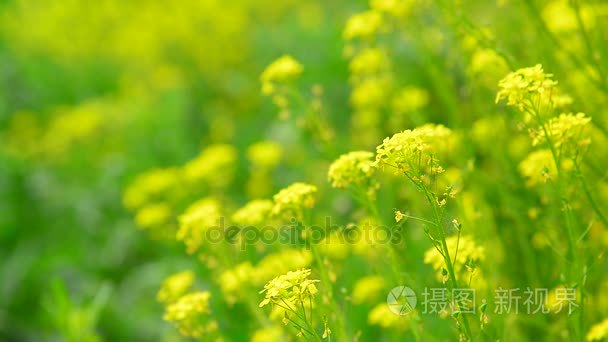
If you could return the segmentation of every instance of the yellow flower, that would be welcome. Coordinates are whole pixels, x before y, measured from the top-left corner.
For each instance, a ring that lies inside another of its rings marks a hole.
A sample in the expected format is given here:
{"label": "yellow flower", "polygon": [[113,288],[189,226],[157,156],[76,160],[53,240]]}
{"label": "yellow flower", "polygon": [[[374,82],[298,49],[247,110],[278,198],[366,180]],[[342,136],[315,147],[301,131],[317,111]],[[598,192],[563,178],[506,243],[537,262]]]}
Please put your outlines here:
{"label": "yellow flower", "polygon": [[372,76],[385,72],[390,69],[390,60],[387,51],[382,48],[366,48],[357,54],[351,61],[349,65],[350,73],[357,78],[364,76]]}
{"label": "yellow flower", "polygon": [[187,294],[181,297],[173,303],[167,306],[163,319],[172,323],[179,330],[180,334],[187,337],[198,338],[205,333],[215,330],[217,327],[214,323],[206,324],[202,323],[211,314],[209,303],[210,293],[206,291],[204,292],[198,292]]}
{"label": "yellow flower", "polygon": [[[474,266],[485,260],[485,249],[483,246],[479,246],[471,236],[465,235],[459,237],[454,235],[446,238],[446,242],[450,257],[452,258],[457,257],[454,261],[454,271],[456,272],[457,276],[466,274],[469,270],[468,266]],[[442,273],[442,269],[447,269],[443,256],[439,252],[435,247],[431,247],[424,253],[424,262],[431,265],[437,272],[437,279],[442,281],[444,277]],[[465,277],[468,281],[469,277]]]}
{"label": "yellow flower", "polygon": [[592,341],[600,341],[605,339],[608,338],[608,319],[603,320],[603,321],[592,326],[586,336],[586,340],[591,342]]}
{"label": "yellow flower", "polygon": [[376,299],[385,292],[385,281],[383,277],[375,275],[376,276],[369,276],[359,279],[355,284],[352,293],[352,300],[354,304],[368,303]]}
{"label": "yellow flower", "polygon": [[585,128],[592,119],[588,117],[583,113],[576,113],[578,114],[567,113],[550,119],[547,123],[545,128],[547,132],[541,128],[531,131],[531,135],[533,139],[532,144],[535,146],[540,145],[546,142],[548,133],[549,138],[556,149],[562,151],[569,146],[575,149],[582,146],[588,145],[590,142],[589,138],[583,134]]}
{"label": "yellow flower", "polygon": [[283,151],[281,145],[275,142],[271,141],[263,141],[254,144],[249,147],[247,151],[247,156],[254,166],[263,169],[271,169],[277,166],[281,159]]}
{"label": "yellow flower", "polygon": [[253,334],[251,338],[251,342],[259,342],[278,341],[282,341],[284,338],[283,332],[281,328],[274,326],[270,326],[272,327],[268,327],[256,330]]}
{"label": "yellow flower", "polygon": [[396,17],[401,17],[409,13],[413,8],[416,4],[416,0],[370,0],[370,7],[375,10],[382,12],[387,13]]}
{"label": "yellow flower", "polygon": [[369,312],[367,320],[370,325],[374,325],[379,326],[383,328],[390,328],[397,327],[407,322],[407,320],[402,319],[407,316],[401,316],[396,314],[390,310],[387,304],[385,302],[378,304]]}
{"label": "yellow flower", "polygon": [[299,77],[304,70],[302,65],[290,55],[284,55],[273,62],[264,70],[260,77],[262,84],[262,91],[265,95],[269,95],[275,92],[275,88],[276,84],[286,83]]}
{"label": "yellow flower", "polygon": [[411,130],[406,130],[384,139],[383,143],[376,148],[376,158],[374,165],[381,167],[385,165],[395,167],[399,171],[403,172],[413,177],[418,177],[428,172],[435,174],[443,172],[443,168],[439,165],[438,160],[450,147],[450,142],[451,130],[441,125],[428,124]]}
{"label": "yellow flower", "polygon": [[237,265],[233,268],[222,272],[219,277],[219,283],[227,301],[232,304],[237,301],[242,293],[246,290],[243,285],[247,283],[251,278],[254,270],[250,262],[244,262]]}
{"label": "yellow flower", "polygon": [[139,227],[148,229],[162,226],[168,222],[171,217],[172,211],[171,207],[166,203],[156,203],[143,206],[142,208],[137,211],[135,218],[136,223]]}
{"label": "yellow flower", "polygon": [[399,90],[393,99],[392,104],[393,111],[396,113],[409,113],[417,111],[425,107],[429,102],[429,95],[427,90],[412,86],[409,86]]}
{"label": "yellow flower", "polygon": [[203,183],[205,186],[213,188],[222,188],[228,186],[233,179],[237,160],[237,151],[235,147],[227,144],[211,145],[202,150],[198,156],[184,165],[183,170],[184,176],[187,181],[194,184]]}
{"label": "yellow flower", "polygon": [[[578,21],[576,12],[570,5],[567,0],[555,0],[548,3],[542,10],[542,17],[551,31],[560,34],[574,32],[578,30]],[[581,4],[579,13],[586,29],[592,29],[595,25],[595,10],[592,6],[585,4]]]}
{"label": "yellow flower", "polygon": [[372,152],[364,151],[355,151],[342,155],[330,165],[328,173],[328,178],[331,183],[332,187],[339,188],[346,188],[350,186],[357,188],[360,187],[368,187],[375,170],[372,166],[374,154]]}
{"label": "yellow flower", "polygon": [[268,219],[274,204],[271,200],[263,199],[257,199],[249,202],[244,206],[236,211],[232,216],[232,221],[237,224],[243,226],[260,226]]}
{"label": "yellow flower", "polygon": [[404,219],[405,217],[406,219],[406,215],[401,212],[402,211],[396,210],[395,213],[395,221],[398,223]]}
{"label": "yellow flower", "polygon": [[184,242],[187,248],[187,252],[191,254],[197,251],[204,241],[204,235],[207,230],[214,227],[217,227],[221,214],[219,203],[214,199],[210,198],[205,198],[192,204],[179,218],[179,229],[176,236],[177,240]]}
{"label": "yellow flower", "polygon": [[195,279],[195,275],[193,271],[188,270],[170,276],[163,281],[161,288],[157,294],[157,301],[164,303],[171,303],[175,301],[189,291],[193,284]]}
{"label": "yellow flower", "polygon": [[557,82],[552,79],[553,75],[544,72],[542,65],[538,64],[533,67],[523,68],[509,74],[499,82],[499,90],[496,97],[496,102],[506,99],[507,105],[514,106],[523,111],[526,105],[530,106],[538,99],[545,100],[551,97],[552,91],[557,87]]}
{"label": "yellow flower", "polygon": [[284,273],[292,269],[297,269],[307,267],[311,264],[313,258],[311,252],[307,250],[287,249],[283,249],[273,254],[270,254],[265,257],[255,266],[255,270],[252,275],[252,282],[257,285],[262,285],[278,273]]}
{"label": "yellow flower", "polygon": [[266,284],[260,293],[265,293],[265,298],[259,305],[260,308],[270,303],[276,303],[280,305],[285,305],[284,303],[288,303],[287,305],[296,305],[305,301],[314,296],[318,291],[315,285],[320,280],[312,280],[308,279],[311,273],[311,269],[302,269],[294,271],[290,271],[283,275],[276,277]]}
{"label": "yellow flower", "polygon": [[382,15],[376,11],[368,11],[361,13],[355,14],[350,17],[347,22],[343,34],[344,40],[351,40],[355,38],[372,38],[379,30],[382,24]]}
{"label": "yellow flower", "polygon": [[154,169],[143,173],[137,176],[133,182],[125,189],[123,196],[123,203],[128,209],[135,210],[150,202],[153,202],[159,199],[163,199],[170,192],[176,188],[179,181],[179,170],[176,168],[167,168],[165,169]]}
{"label": "yellow flower", "polygon": [[303,215],[303,208],[312,208],[315,203],[315,195],[317,191],[317,187],[306,183],[297,182],[281,190],[273,196],[274,204],[271,213],[275,216],[282,216],[289,219],[289,218],[293,217],[301,219]]}
{"label": "yellow flower", "polygon": [[378,108],[383,106],[387,97],[387,90],[390,86],[390,80],[387,78],[368,78],[363,81],[358,83],[353,87],[350,98],[351,105],[359,110],[364,109]]}
{"label": "yellow flower", "polygon": [[557,175],[557,170],[552,153],[547,149],[541,149],[531,153],[519,164],[518,168],[520,172],[526,179],[526,184],[529,188],[539,184],[545,183],[549,180],[555,179]]}

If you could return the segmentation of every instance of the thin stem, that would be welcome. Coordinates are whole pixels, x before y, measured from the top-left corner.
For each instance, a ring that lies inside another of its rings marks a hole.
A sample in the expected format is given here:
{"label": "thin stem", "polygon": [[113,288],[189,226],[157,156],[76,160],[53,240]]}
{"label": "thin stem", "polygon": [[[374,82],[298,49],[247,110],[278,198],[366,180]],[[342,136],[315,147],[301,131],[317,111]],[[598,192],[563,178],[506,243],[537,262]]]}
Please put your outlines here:
{"label": "thin stem", "polygon": [[[437,227],[439,232],[441,245],[444,253],[444,261],[446,265],[449,277],[452,284],[452,288],[458,288],[458,285],[456,277],[455,272],[449,252],[446,240],[445,233],[443,230],[441,217],[438,212],[436,204],[431,195],[425,187],[423,187],[424,192],[427,199],[432,208]],[[462,314],[460,315],[465,334],[468,340],[472,340],[472,334],[468,322],[466,315]]]}
{"label": "thin stem", "polygon": [[574,164],[577,178],[579,179],[583,188],[583,191],[592,208],[598,217],[604,225],[608,227],[608,220],[604,214],[601,211],[597,203],[593,197],[591,193],[587,183],[580,169],[579,163],[575,159]]}

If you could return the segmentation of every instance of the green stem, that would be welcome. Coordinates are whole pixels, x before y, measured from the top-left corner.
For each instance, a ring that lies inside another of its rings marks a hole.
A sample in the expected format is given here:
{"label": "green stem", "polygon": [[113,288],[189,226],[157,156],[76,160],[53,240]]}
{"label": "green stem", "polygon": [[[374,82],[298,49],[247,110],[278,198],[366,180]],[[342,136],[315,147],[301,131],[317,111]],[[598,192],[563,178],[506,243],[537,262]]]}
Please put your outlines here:
{"label": "green stem", "polygon": [[[428,201],[432,208],[435,221],[438,228],[440,239],[441,244],[443,251],[444,262],[445,262],[450,280],[452,284],[452,289],[458,288],[458,285],[451,257],[450,256],[447,244],[446,239],[445,233],[443,229],[441,216],[439,215],[437,206],[433,198],[426,188],[427,187],[422,186],[422,188]],[[464,329],[464,333],[469,341],[472,341],[472,335],[466,315],[460,314],[462,325]]]}
{"label": "green stem", "polygon": [[580,166],[575,159],[574,164],[577,178],[579,179],[583,188],[583,191],[592,208],[598,217],[607,228],[608,226],[608,220],[604,214],[601,211],[597,203],[593,197],[591,193],[587,183],[580,169]]}

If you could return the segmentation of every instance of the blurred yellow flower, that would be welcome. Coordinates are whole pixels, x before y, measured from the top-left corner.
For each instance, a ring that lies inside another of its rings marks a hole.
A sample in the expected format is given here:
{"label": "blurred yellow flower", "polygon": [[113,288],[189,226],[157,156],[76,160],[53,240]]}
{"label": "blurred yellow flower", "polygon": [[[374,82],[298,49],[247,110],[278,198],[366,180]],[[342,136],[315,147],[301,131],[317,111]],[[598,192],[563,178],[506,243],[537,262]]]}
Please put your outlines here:
{"label": "blurred yellow flower", "polygon": [[182,215],[178,217],[179,225],[179,229],[176,235],[176,240],[184,242],[187,248],[187,252],[191,254],[195,252],[200,248],[204,241],[206,231],[211,228],[218,227],[221,214],[221,210],[218,201],[212,198],[204,198],[190,205]]}
{"label": "blurred yellow flower", "polygon": [[194,283],[195,277],[194,271],[188,270],[170,276],[163,281],[161,288],[157,294],[157,301],[168,304],[174,302],[190,290]]}

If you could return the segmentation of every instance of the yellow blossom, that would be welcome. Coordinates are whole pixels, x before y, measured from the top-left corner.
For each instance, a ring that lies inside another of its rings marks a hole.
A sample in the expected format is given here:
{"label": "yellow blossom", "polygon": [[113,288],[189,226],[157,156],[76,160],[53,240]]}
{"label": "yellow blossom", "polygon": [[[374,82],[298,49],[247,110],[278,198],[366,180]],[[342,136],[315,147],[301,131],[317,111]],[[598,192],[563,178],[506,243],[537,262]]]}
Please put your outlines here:
{"label": "yellow blossom", "polygon": [[257,199],[249,202],[244,206],[236,211],[231,218],[233,222],[239,225],[244,226],[260,226],[268,219],[274,204],[271,200],[263,199]]}
{"label": "yellow blossom", "polygon": [[272,326],[256,330],[253,334],[251,338],[251,342],[260,342],[277,341],[281,341],[284,339],[282,330],[280,327]]}
{"label": "yellow blossom", "polygon": [[535,146],[543,144],[547,141],[547,133],[555,149],[563,151],[568,147],[576,149],[589,144],[589,139],[584,133],[584,129],[592,120],[583,113],[571,114],[573,113],[564,113],[557,117],[551,118],[546,124],[544,128],[538,128],[530,132],[533,139],[532,144]]}
{"label": "yellow blossom", "polygon": [[185,179],[189,182],[194,184],[201,183],[206,186],[212,188],[222,188],[228,186],[233,179],[237,160],[237,150],[233,146],[225,144],[218,144],[208,146],[202,150],[200,154],[195,158],[186,163],[183,168],[183,172]]}
{"label": "yellow blossom", "polygon": [[378,298],[382,294],[384,294],[386,285],[383,277],[376,275],[372,276],[369,276],[359,279],[355,284],[352,291],[352,300],[354,304],[368,303]]}
{"label": "yellow blossom", "polygon": [[351,40],[355,38],[372,38],[379,30],[382,24],[382,15],[376,11],[368,11],[361,13],[355,14],[350,17],[347,22],[343,34],[344,40]]}
{"label": "yellow blossom", "polygon": [[557,82],[552,79],[553,75],[544,72],[542,65],[538,64],[534,66],[520,69],[514,72],[509,73],[506,77],[499,81],[499,90],[496,97],[496,102],[506,99],[507,105],[514,106],[523,111],[525,106],[532,106],[539,98],[543,100],[551,96],[552,92],[557,87]]}
{"label": "yellow blossom", "polygon": [[350,62],[349,67],[351,75],[356,76],[357,79],[363,76],[371,76],[380,74],[389,70],[390,68],[390,60],[387,51],[382,48],[366,48],[359,52]]}
{"label": "yellow blossom", "polygon": [[242,262],[233,268],[223,271],[219,277],[219,284],[228,302],[233,303],[237,301],[244,290],[245,290],[243,285],[248,283],[254,270],[250,262]]}
{"label": "yellow blossom", "polygon": [[408,113],[412,112],[417,111],[425,107],[429,102],[429,94],[427,90],[420,88],[412,86],[408,86],[398,91],[394,97],[392,103],[392,108],[395,113]]}
{"label": "yellow blossom", "polygon": [[176,236],[177,240],[184,242],[187,248],[187,252],[191,254],[197,251],[203,243],[204,239],[204,235],[207,230],[218,226],[221,213],[219,204],[215,199],[209,198],[204,198],[192,204],[179,218],[179,229]]}
{"label": "yellow blossom", "polygon": [[168,306],[163,317],[165,321],[170,321],[177,328],[181,335],[194,338],[198,338],[205,334],[218,328],[212,321],[206,324],[203,321],[208,318],[211,313],[209,303],[210,293],[206,291],[204,292],[198,292],[187,294],[181,297],[176,301]]}
{"label": "yellow blossom", "polygon": [[164,169],[154,169],[143,173],[137,176],[135,180],[125,189],[123,196],[123,202],[126,207],[132,210],[138,209],[147,203],[162,199],[169,193],[176,188],[179,181],[179,170],[176,168],[168,168]]}
{"label": "yellow blossom", "polygon": [[157,203],[146,205],[139,209],[136,214],[135,219],[136,223],[139,227],[148,229],[162,226],[168,222],[171,218],[172,210],[170,206],[166,203]]}
{"label": "yellow blossom", "polygon": [[285,217],[289,218],[293,217],[298,218],[302,218],[304,209],[313,207],[315,203],[315,195],[317,191],[317,187],[306,183],[297,182],[281,190],[273,196],[274,205],[271,211],[272,215]]}
{"label": "yellow blossom", "polygon": [[284,302],[295,305],[302,303],[315,295],[318,291],[315,285],[320,280],[314,280],[308,279],[311,273],[311,269],[301,269],[294,271],[290,271],[273,279],[265,285],[263,290],[259,293],[265,293],[265,299],[259,304],[260,308],[270,303],[284,304]]}
{"label": "yellow blossom", "polygon": [[164,303],[171,303],[175,301],[191,289],[195,279],[195,275],[193,271],[187,270],[170,276],[163,281],[161,288],[157,294],[157,301]]}
{"label": "yellow blossom", "polygon": [[408,216],[404,214],[401,211],[397,210],[396,210],[394,214],[395,214],[395,221],[398,223]]}
{"label": "yellow blossom", "polygon": [[[459,237],[454,235],[446,238],[446,244],[451,258],[457,258],[453,261],[454,270],[457,275],[465,275],[470,271],[469,267],[474,267],[479,263],[485,261],[485,248],[477,244],[471,236],[463,235]],[[431,247],[424,253],[424,262],[431,265],[437,272],[437,279],[442,281],[444,276],[441,271],[443,269],[447,269],[444,258],[435,247]],[[467,282],[470,277],[466,276]]]}
{"label": "yellow blossom", "polygon": [[586,340],[590,342],[593,341],[601,341],[607,338],[608,338],[608,319],[603,320],[603,321],[596,324],[591,327],[587,335],[586,336]]}
{"label": "yellow blossom", "polygon": [[307,250],[289,249],[283,249],[275,253],[270,254],[265,257],[255,266],[255,270],[252,275],[252,283],[262,285],[278,273],[284,273],[292,269],[297,269],[307,267],[311,264],[313,258],[311,252]]}
{"label": "yellow blossom", "polygon": [[328,178],[331,183],[332,187],[339,188],[346,188],[350,186],[357,188],[361,187],[366,188],[371,184],[371,178],[376,170],[372,166],[374,154],[372,152],[364,151],[355,151],[342,155],[330,165],[328,173]]}
{"label": "yellow blossom", "polygon": [[555,179],[557,175],[557,170],[552,153],[547,149],[541,149],[531,153],[519,164],[518,168],[520,172],[526,179],[526,185],[530,187],[547,182],[549,180]]}
{"label": "yellow blossom", "polygon": [[250,146],[247,150],[247,156],[254,166],[263,169],[271,169],[277,166],[281,159],[283,151],[281,145],[275,142],[271,141],[261,141]]}
{"label": "yellow blossom", "polygon": [[297,78],[300,76],[304,69],[303,67],[296,59],[289,55],[284,55],[273,62],[264,70],[260,77],[262,84],[262,91],[265,95],[269,95],[275,92],[275,88],[277,84],[284,84]]}
{"label": "yellow blossom", "polygon": [[427,172],[436,174],[444,172],[437,160],[449,149],[450,143],[451,130],[441,125],[428,124],[411,130],[406,130],[384,139],[383,143],[376,148],[376,156],[375,165],[382,167],[386,165],[394,167],[399,171],[403,172],[413,177],[418,177]]}

